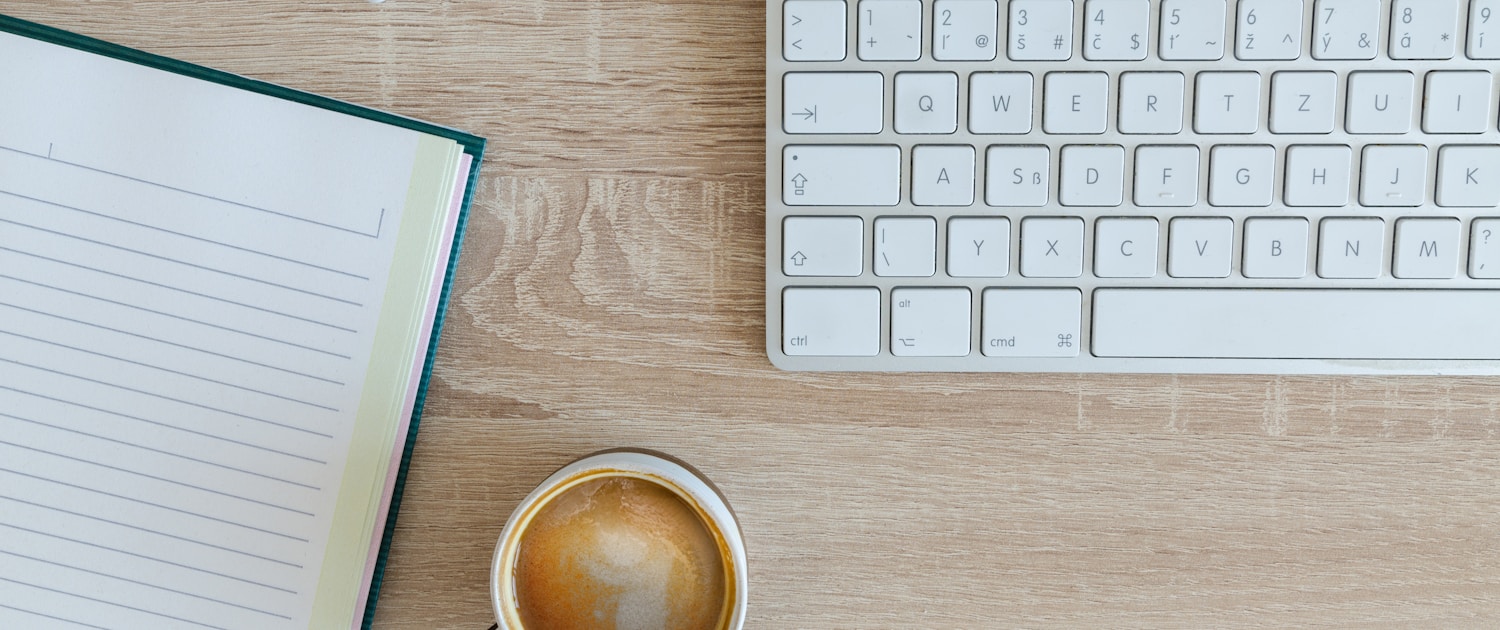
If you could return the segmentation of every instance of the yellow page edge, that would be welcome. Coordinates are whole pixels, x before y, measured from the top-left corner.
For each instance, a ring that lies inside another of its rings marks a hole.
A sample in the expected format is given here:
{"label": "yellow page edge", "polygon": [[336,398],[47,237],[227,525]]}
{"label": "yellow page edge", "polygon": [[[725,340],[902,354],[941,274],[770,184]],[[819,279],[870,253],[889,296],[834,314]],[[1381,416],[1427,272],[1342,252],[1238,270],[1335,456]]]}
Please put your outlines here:
{"label": "yellow page edge", "polygon": [[349,451],[339,490],[309,622],[309,628],[349,628],[353,624],[376,515],[373,508],[379,504],[401,410],[419,335],[436,257],[463,147],[452,140],[424,134],[419,138],[413,170],[361,396],[351,436]]}

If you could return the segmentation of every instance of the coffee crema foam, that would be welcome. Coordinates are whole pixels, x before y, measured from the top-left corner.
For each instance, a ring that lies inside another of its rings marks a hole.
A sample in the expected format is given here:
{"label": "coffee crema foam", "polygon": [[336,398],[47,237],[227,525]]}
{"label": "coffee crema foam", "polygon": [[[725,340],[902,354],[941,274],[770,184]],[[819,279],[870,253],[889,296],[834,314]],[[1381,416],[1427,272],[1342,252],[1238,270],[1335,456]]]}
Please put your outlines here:
{"label": "coffee crema foam", "polygon": [[576,485],[544,504],[522,534],[515,572],[518,611],[525,630],[713,630],[719,627],[726,607],[726,569],[720,545],[697,511],[671,490],[651,481],[621,476],[606,476]]}

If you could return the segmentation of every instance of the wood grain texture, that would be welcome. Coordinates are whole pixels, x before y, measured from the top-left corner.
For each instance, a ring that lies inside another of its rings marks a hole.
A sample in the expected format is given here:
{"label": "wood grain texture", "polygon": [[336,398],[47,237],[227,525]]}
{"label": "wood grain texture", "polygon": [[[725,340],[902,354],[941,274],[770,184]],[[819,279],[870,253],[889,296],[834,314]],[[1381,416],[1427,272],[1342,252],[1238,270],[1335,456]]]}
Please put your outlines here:
{"label": "wood grain texture", "polygon": [[717,481],[741,515],[751,558],[750,628],[1189,627],[1500,627],[1500,379],[1014,375],[835,375],[778,373],[764,357],[763,3],[758,0],[387,0],[204,2],[197,0],[0,0],[2,12],[171,56],[460,127],[491,139],[377,617],[378,628],[485,628],[492,620],[485,577],[496,536],[518,500],[557,466],[595,450],[625,445],[662,449],[694,463]]}

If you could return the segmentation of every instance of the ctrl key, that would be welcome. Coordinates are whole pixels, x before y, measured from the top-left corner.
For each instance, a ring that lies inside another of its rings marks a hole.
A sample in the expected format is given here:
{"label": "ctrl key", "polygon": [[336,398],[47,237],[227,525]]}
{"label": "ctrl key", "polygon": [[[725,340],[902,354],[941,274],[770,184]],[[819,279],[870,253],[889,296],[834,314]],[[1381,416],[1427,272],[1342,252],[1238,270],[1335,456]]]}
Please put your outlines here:
{"label": "ctrl key", "polygon": [[1081,292],[1075,289],[986,289],[983,294],[982,315],[982,348],[984,355],[992,357],[1077,357],[1082,341],[1080,333],[1081,321]]}
{"label": "ctrl key", "polygon": [[880,349],[881,294],[878,288],[786,288],[782,294],[783,320],[782,324],[783,352],[790,356],[876,356]]}

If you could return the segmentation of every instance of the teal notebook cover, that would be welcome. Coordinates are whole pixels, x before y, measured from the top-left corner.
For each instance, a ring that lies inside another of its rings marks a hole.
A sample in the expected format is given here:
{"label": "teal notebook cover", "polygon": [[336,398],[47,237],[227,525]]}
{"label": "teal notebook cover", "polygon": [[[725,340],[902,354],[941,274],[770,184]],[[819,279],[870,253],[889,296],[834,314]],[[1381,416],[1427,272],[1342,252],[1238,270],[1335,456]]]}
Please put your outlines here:
{"label": "teal notebook cover", "polygon": [[389,511],[380,539],[379,551],[362,622],[364,628],[371,627],[393,536],[405,482],[419,427],[434,360],[465,232],[469,210],[478,181],[486,140],[481,137],[414,119],[156,55],[0,14],[0,31],[71,48],[197,79],[362,118],[452,140],[458,143],[472,160],[425,358],[409,430],[404,441]]}

